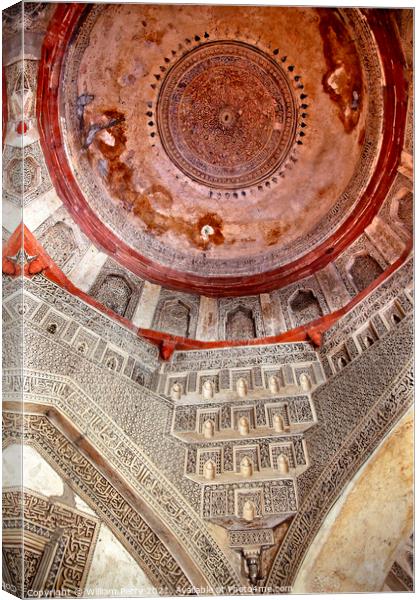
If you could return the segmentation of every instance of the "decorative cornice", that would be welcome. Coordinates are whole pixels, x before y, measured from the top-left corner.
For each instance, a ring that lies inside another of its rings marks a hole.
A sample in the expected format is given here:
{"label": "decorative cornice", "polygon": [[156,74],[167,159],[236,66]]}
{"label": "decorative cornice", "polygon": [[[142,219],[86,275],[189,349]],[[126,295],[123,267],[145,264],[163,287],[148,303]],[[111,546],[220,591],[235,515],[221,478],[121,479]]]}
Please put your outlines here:
{"label": "decorative cornice", "polygon": [[138,328],[128,319],[114,312],[74,285],[45,251],[40,243],[24,224],[20,224],[13,233],[3,249],[3,274],[13,277],[19,276],[23,270],[24,276],[29,277],[41,273],[47,278],[87,304],[99,310],[134,332],[142,338],[159,347],[161,359],[165,361],[171,360],[174,351],[202,350],[289,343],[309,341],[316,348],[322,347],[324,334],[366,297],[379,287],[396,271],[403,265],[412,252],[413,240],[409,240],[402,255],[364,290],[358,294],[345,306],[316,320],[278,335],[248,340],[229,340],[210,342],[196,340],[173,335],[150,329]]}

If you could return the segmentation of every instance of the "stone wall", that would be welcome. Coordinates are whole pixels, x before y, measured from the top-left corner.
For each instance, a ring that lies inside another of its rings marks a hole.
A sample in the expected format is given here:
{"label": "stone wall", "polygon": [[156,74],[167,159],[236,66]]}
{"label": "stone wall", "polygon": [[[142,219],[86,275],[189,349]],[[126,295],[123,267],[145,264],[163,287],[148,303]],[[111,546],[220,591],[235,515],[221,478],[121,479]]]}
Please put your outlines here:
{"label": "stone wall", "polygon": [[[410,260],[327,332],[323,349],[315,351],[308,342],[193,351],[176,351],[169,362],[161,362],[156,348],[41,275],[26,279],[23,300],[15,279],[5,278],[4,293],[5,401],[12,404],[18,402],[24,388],[26,401],[63,416],[94,445],[116,474],[121,472],[142,500],[171,532],[171,538],[186,548],[201,576],[215,584],[238,585],[244,576],[236,560],[240,536],[243,553],[254,540],[241,518],[245,504],[255,506],[261,540],[272,530],[272,541],[280,530],[283,536],[261,558],[267,583],[274,589],[292,584],[306,548],[310,544],[337,496],[412,401],[412,378],[409,365],[412,354],[412,265]],[[23,378],[14,340],[24,314],[26,355]],[[41,425],[28,416],[29,433],[36,425],[38,446],[47,443]],[[228,523],[239,518],[241,535],[231,536]],[[128,530],[118,535],[121,543],[133,547]],[[279,454],[287,458],[287,472],[279,471]],[[209,461],[216,465],[211,479],[204,477]],[[214,424],[210,437],[206,437],[204,423]],[[250,473],[243,471],[245,457],[252,464]],[[276,430],[274,415],[281,415],[280,430]],[[209,568],[208,552],[214,557]],[[230,536],[220,534],[225,526]],[[267,497],[273,503],[268,511]],[[108,527],[114,522],[108,514]]]}

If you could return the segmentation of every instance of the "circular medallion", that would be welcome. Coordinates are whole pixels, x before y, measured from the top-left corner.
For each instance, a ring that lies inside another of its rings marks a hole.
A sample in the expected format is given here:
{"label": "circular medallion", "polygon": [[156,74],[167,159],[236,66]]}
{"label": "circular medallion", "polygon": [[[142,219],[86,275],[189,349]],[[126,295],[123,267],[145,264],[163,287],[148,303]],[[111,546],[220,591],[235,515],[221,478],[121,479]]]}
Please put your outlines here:
{"label": "circular medallion", "polygon": [[157,107],[157,126],[162,145],[172,162],[188,177],[209,187],[221,189],[241,189],[258,184],[277,172],[288,156],[296,138],[298,111],[295,96],[288,77],[281,66],[260,50],[242,42],[220,41],[205,44],[194,49],[182,57],[168,72],[160,89]]}

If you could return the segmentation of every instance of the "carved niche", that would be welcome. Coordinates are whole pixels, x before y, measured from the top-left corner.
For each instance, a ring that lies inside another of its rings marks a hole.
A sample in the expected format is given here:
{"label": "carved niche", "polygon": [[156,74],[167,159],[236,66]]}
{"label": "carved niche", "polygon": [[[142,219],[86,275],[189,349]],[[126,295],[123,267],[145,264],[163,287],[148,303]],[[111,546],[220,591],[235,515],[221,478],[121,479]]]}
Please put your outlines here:
{"label": "carved niche", "polygon": [[118,275],[108,274],[100,285],[96,295],[97,300],[118,314],[125,316],[132,293],[131,288],[122,275]]}
{"label": "carved niche", "polygon": [[369,254],[359,254],[351,262],[348,270],[350,279],[357,292],[360,292],[367,288],[383,271],[383,270],[378,261]]}
{"label": "carved niche", "polygon": [[388,196],[387,200],[384,204],[381,212],[386,212],[386,220],[399,237],[403,239],[407,239],[413,235],[413,192],[411,186],[401,173],[397,178]]}
{"label": "carved niche", "polygon": [[176,299],[165,301],[162,309],[159,329],[164,329],[172,334],[184,337],[189,337],[190,331],[190,310],[183,302]]}
{"label": "carved niche", "polygon": [[47,230],[41,238],[40,241],[45,250],[54,261],[61,267],[65,265],[71,257],[77,248],[77,245],[74,233],[71,227],[62,221],[58,221]]}
{"label": "carved niche", "polygon": [[289,304],[293,325],[297,327],[322,317],[322,310],[319,302],[312,290],[306,290],[300,289],[291,297]]}
{"label": "carved niche", "polygon": [[247,296],[238,298],[219,298],[218,302],[219,324],[219,340],[241,340],[258,338],[266,336],[259,296]]}
{"label": "carved niche", "polygon": [[251,339],[256,338],[256,328],[252,310],[244,307],[240,305],[232,311],[227,314],[226,321],[226,339],[231,340]]}
{"label": "carved niche", "polygon": [[198,313],[198,297],[181,293],[176,294],[172,293],[167,290],[162,290],[161,295],[155,313],[152,327],[157,330],[183,337],[194,337],[196,332]]}
{"label": "carved niche", "polygon": [[143,281],[133,277],[111,260],[109,259],[102,268],[89,293],[93,297],[99,302],[116,313],[129,319],[131,319],[137,306],[143,285]]}

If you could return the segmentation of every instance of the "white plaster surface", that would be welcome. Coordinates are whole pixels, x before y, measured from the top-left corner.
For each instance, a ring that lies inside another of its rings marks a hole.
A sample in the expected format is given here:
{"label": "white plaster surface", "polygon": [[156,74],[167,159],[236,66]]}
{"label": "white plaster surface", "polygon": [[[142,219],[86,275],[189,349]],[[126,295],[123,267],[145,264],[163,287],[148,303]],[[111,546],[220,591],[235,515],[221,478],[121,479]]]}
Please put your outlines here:
{"label": "white plaster surface", "polygon": [[100,251],[92,244],[79,262],[74,267],[68,275],[73,284],[86,293],[90,288],[97,277],[101,269],[108,257],[108,255]]}
{"label": "white plaster surface", "polygon": [[2,225],[8,232],[13,233],[13,232],[22,220],[22,209],[18,207],[13,203],[8,200],[3,198],[2,207]]}
{"label": "white plaster surface", "polygon": [[2,482],[3,488],[16,487],[22,487],[22,481],[19,468],[23,461],[23,486],[46,496],[61,496],[64,491],[64,486],[61,478],[49,465],[36,450],[29,446],[22,446],[18,444],[12,444],[3,451],[3,465]]}
{"label": "white plaster surface", "polygon": [[25,135],[17,133],[14,127],[14,124],[11,123],[8,131],[5,138],[5,144],[15,147],[25,147],[39,140],[39,133],[34,120],[30,121],[25,119],[26,124],[29,125],[29,129]]}
{"label": "white plaster surface", "polygon": [[25,224],[30,231],[33,232],[51,215],[59,208],[62,204],[55,190],[51,189],[46,193],[35,199],[23,210],[23,219]]}
{"label": "white plaster surface", "polygon": [[147,329],[150,329],[152,324],[153,318],[159,298],[161,287],[158,285],[145,281],[142,294],[132,320],[135,326]]}
{"label": "white plaster surface", "polygon": [[321,528],[308,550],[293,586],[293,594],[357,592],[381,592],[401,539],[408,538],[413,526],[413,408],[401,419],[351,481],[324,520]]}
{"label": "white plaster surface", "polygon": [[84,597],[98,596],[103,597],[125,597],[158,596],[157,590],[153,587],[140,567],[116,538],[107,526],[102,524],[100,530],[89,573],[86,581]]}
{"label": "white plaster surface", "polygon": [[86,503],[86,502],[76,495],[74,495],[75,505],[77,509],[93,516],[96,516],[96,514]]}
{"label": "white plaster surface", "polygon": [[22,465],[22,453],[21,446],[17,444],[12,444],[2,451],[2,471],[1,475],[2,485],[3,490],[8,487],[21,487],[23,482],[22,481],[23,476]]}

